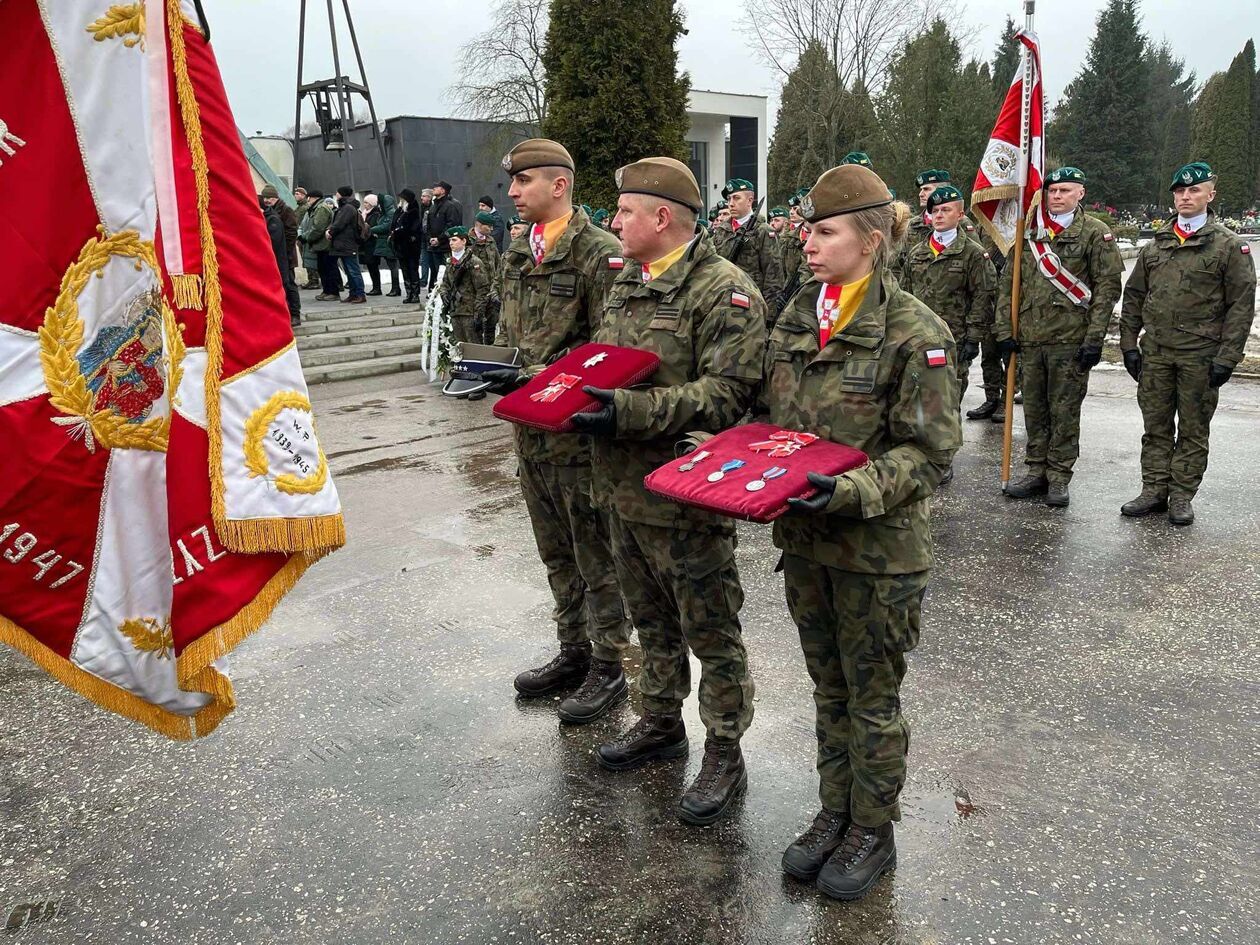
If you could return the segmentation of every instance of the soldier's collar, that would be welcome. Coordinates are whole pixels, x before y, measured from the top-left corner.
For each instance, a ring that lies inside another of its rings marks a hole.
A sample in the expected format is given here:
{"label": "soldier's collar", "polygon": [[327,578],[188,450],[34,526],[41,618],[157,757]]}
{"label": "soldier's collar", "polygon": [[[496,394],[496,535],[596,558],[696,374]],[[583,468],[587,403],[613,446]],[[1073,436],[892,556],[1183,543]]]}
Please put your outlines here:
{"label": "soldier's collar", "polygon": [[[869,349],[878,348],[883,342],[886,332],[886,304],[894,293],[900,290],[890,271],[880,266],[872,275],[866,295],[850,323],[833,337],[850,344]],[[820,357],[831,347],[830,342],[820,353]]]}

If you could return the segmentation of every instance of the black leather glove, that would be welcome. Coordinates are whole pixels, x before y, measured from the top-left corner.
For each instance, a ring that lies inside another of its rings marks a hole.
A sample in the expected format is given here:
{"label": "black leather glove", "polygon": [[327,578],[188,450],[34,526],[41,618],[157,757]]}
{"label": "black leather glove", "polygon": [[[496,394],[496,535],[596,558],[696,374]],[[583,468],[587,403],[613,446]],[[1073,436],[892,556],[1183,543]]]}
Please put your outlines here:
{"label": "black leather glove", "polygon": [[789,512],[793,514],[816,514],[825,512],[833,498],[837,482],[836,478],[814,472],[809,472],[806,477],[811,484],[819,490],[815,495],[805,499],[793,497],[788,499]]}
{"label": "black leather glove", "polygon": [[1215,389],[1220,387],[1229,380],[1233,372],[1233,367],[1212,363],[1209,368],[1209,388]]}
{"label": "black leather glove", "polygon": [[1084,344],[1079,347],[1074,356],[1074,360],[1079,370],[1083,373],[1089,371],[1101,361],[1102,353],[1102,345],[1097,345]]}
{"label": "black leather glove", "polygon": [[1139,350],[1135,349],[1124,351],[1122,356],[1125,369],[1135,382],[1140,382],[1142,370],[1142,356]]}
{"label": "black leather glove", "polygon": [[1004,362],[1007,362],[1014,353],[1020,350],[1019,343],[1013,338],[1008,338],[997,342],[997,349],[1000,356]]}
{"label": "black leather glove", "polygon": [[604,406],[592,412],[579,412],[572,417],[573,425],[580,432],[595,435],[616,436],[616,409],[614,401],[615,391],[588,386],[584,386],[583,391],[601,402]]}
{"label": "black leather glove", "polygon": [[959,348],[958,357],[960,361],[970,362],[976,358],[980,352],[980,345],[978,341],[971,339],[965,339]]}
{"label": "black leather glove", "polygon": [[510,367],[483,371],[480,375],[483,380],[491,382],[490,391],[496,393],[507,393],[527,382],[529,378],[523,374],[519,368]]}

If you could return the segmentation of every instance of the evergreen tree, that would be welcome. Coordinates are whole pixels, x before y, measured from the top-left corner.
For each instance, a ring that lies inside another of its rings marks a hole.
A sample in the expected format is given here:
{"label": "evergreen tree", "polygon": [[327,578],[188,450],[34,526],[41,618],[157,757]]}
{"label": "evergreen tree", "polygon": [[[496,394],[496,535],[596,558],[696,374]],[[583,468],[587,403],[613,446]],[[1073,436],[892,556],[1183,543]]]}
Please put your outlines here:
{"label": "evergreen tree", "polygon": [[1196,102],[1192,151],[1195,158],[1207,161],[1218,176],[1216,205],[1223,210],[1232,211],[1248,208],[1255,194],[1257,147],[1253,132],[1255,121],[1253,110],[1256,99],[1255,45],[1249,40],[1243,50],[1234,59],[1226,72],[1213,74]]}
{"label": "evergreen tree", "polygon": [[1013,18],[1007,16],[1004,28],[993,58],[991,69],[991,78],[996,110],[1004,100],[1021,60],[1021,45],[1017,37],[1018,29]]}
{"label": "evergreen tree", "polygon": [[967,62],[958,77],[951,85],[944,102],[939,136],[932,149],[939,156],[940,166],[949,170],[953,181],[968,198],[996,116],[996,108],[985,94],[994,86],[989,66],[972,60]]}
{"label": "evergreen tree", "polygon": [[768,205],[783,204],[802,186],[811,185],[821,174],[835,164],[837,142],[831,138],[827,125],[821,118],[825,107],[824,100],[827,90],[834,87],[838,79],[835,66],[820,43],[811,43],[802,54],[783,87],[774,133],[768,156]]}
{"label": "evergreen tree", "polygon": [[1138,0],[1109,0],[1096,22],[1096,30],[1080,73],[1070,82],[1055,117],[1048,143],[1067,163],[1081,168],[1088,176],[1090,197],[1111,204],[1128,205],[1141,204],[1147,191],[1152,147],[1148,46],[1138,20]]}
{"label": "evergreen tree", "polygon": [[1151,49],[1149,59],[1150,88],[1149,93],[1152,116],[1152,161],[1148,178],[1147,202],[1163,205],[1168,203],[1167,189],[1171,172],[1191,160],[1192,116],[1196,82],[1194,73],[1184,74],[1184,61],[1175,57],[1169,44],[1165,43]]}
{"label": "evergreen tree", "polygon": [[670,156],[686,161],[687,105],[691,79],[678,70],[677,40],[684,32],[682,16],[673,0],[642,0],[628,16],[625,5],[607,0],[553,0],[543,63],[547,73],[548,110],[542,132],[567,146],[578,168],[575,201],[608,207],[616,206],[615,169],[646,156]]}

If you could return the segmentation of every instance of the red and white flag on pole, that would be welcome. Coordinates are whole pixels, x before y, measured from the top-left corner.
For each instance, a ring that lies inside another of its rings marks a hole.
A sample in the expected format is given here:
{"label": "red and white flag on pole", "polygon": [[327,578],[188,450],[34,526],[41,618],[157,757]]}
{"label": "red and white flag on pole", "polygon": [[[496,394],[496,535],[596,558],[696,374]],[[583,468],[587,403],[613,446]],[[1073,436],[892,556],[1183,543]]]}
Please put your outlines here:
{"label": "red and white flag on pole", "polygon": [[212,730],[235,705],[225,660],[230,649],[259,627],[308,566],[345,541],[340,503],[318,440],[277,270],[212,49],[200,30],[194,3],[178,0],[108,5],[95,0],[0,0],[0,35],[8,40],[0,64],[0,200],[23,211],[0,220],[0,401],[0,637],[57,679],[102,706],[174,738],[194,738]]}
{"label": "red and white flag on pole", "polygon": [[1021,66],[1016,72],[1000,110],[973,185],[972,206],[978,221],[992,237],[1004,256],[1014,244],[1017,220],[1037,201],[1042,185],[1044,170],[1044,100],[1039,43],[1035,34],[1026,30],[1017,34],[1021,45]]}

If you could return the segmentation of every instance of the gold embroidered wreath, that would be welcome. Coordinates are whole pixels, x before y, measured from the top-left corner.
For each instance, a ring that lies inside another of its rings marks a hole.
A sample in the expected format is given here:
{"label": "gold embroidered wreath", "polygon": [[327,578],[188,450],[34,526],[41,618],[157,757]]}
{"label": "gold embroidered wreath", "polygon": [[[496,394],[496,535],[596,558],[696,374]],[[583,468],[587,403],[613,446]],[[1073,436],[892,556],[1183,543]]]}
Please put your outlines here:
{"label": "gold embroidered wreath", "polygon": [[[308,398],[296,391],[281,391],[276,393],[262,406],[255,410],[245,425],[243,446],[247,469],[251,477],[269,477],[270,470],[265,450],[265,439],[269,426],[283,410],[290,409],[311,412],[312,407]],[[328,475],[327,459],[322,449],[317,447],[319,451],[319,461],[315,472],[306,477],[298,477],[290,473],[283,473],[274,478],[274,485],[278,490],[287,494],[313,494],[319,492],[325,485]]]}

